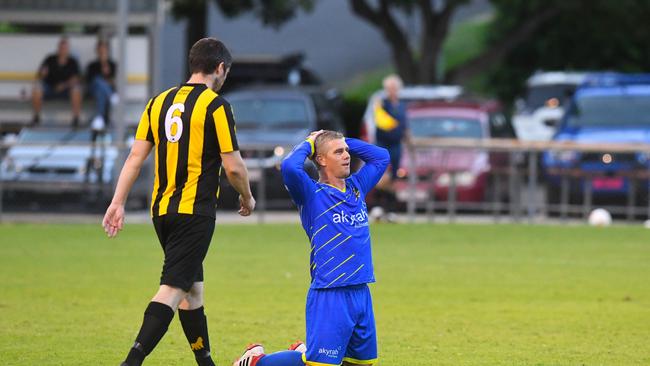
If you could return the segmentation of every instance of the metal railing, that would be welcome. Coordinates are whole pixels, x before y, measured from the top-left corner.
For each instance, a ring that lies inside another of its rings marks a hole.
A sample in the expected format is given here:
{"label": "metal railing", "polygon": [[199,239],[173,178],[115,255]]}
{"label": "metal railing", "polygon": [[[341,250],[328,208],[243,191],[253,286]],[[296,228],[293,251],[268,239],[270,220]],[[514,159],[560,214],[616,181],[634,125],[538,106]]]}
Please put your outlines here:
{"label": "metal railing", "polygon": [[[579,159],[572,165],[540,172],[540,158],[544,152],[599,153],[610,158],[619,154],[650,154],[650,144],[631,143],[627,144],[597,144],[566,142],[534,142],[509,139],[492,139],[480,140],[437,138],[414,139],[414,150],[410,154],[433,149],[448,151],[483,151],[492,153],[508,154],[507,165],[493,167],[489,173],[493,186],[487,188],[498,191],[501,184],[507,181],[509,201],[503,202],[497,194],[493,194],[493,201],[464,204],[457,197],[458,186],[456,182],[461,171],[448,170],[450,180],[446,202],[444,206],[437,205],[435,192],[431,192],[427,201],[423,203],[426,214],[432,221],[437,210],[443,207],[452,222],[459,208],[479,210],[493,215],[496,222],[506,212],[515,221],[519,221],[525,216],[530,224],[538,217],[544,217],[551,213],[557,213],[562,220],[573,214],[579,214],[586,217],[593,207],[594,190],[592,183],[596,178],[609,177],[604,171],[581,169]],[[632,168],[615,172],[616,176],[628,182],[627,198],[624,205],[616,204],[606,207],[614,214],[624,214],[627,219],[632,219],[639,215],[650,217],[650,202],[644,201],[642,207],[637,206],[636,197],[640,191],[647,194],[650,175],[650,162],[634,164]],[[408,167],[409,197],[406,204],[409,221],[413,221],[419,204],[415,197],[416,187],[419,182],[416,159],[410,158]],[[549,174],[560,181],[559,202],[549,204],[543,193],[551,189],[548,180]],[[571,185],[576,186],[584,185],[581,204],[571,204]]]}
{"label": "metal railing", "polygon": [[[615,157],[619,154],[646,154],[650,157],[650,144],[581,144],[565,142],[525,142],[507,139],[476,140],[431,138],[433,139],[414,139],[414,150],[406,155],[434,149],[441,151],[480,151],[492,154],[497,153],[507,157],[501,165],[492,164],[488,174],[490,183],[485,192],[491,199],[465,202],[459,194],[461,187],[459,176],[464,173],[462,169],[441,168],[449,175],[444,197],[436,194],[436,170],[427,176],[419,176],[416,159],[408,158],[408,174],[404,178],[408,182],[405,203],[408,220],[413,222],[418,212],[423,212],[430,222],[438,215],[445,215],[453,222],[461,212],[469,212],[492,216],[495,222],[507,216],[516,222],[526,221],[531,223],[555,213],[560,219],[579,216],[586,217],[595,205],[594,199],[595,193],[593,182],[600,178],[612,178],[601,171],[581,170],[578,165],[568,166],[550,171],[541,171],[539,163],[542,153],[549,151],[561,152],[609,154]],[[268,181],[270,170],[277,170],[283,156],[293,147],[270,144],[243,144],[243,148],[247,151],[246,161],[251,177],[251,186],[256,188],[258,222],[265,222],[268,209],[268,191],[274,183]],[[607,209],[630,220],[640,217],[650,218],[650,206],[648,188],[650,177],[650,158],[647,164],[635,164],[634,168],[616,172],[616,176],[626,180],[627,193]],[[552,173],[559,182],[556,193],[557,202],[548,203],[544,193],[550,189],[546,180],[547,173]],[[2,221],[5,180],[0,170],[0,221]],[[417,186],[425,182],[431,187],[426,198],[416,197]],[[571,202],[571,187],[582,186],[579,203]],[[4,160],[5,153],[13,144],[0,144],[0,160]],[[101,152],[110,145],[96,143],[89,145]],[[124,151],[129,147],[124,144],[112,144],[111,147]],[[294,209],[287,196],[285,209]],[[507,199],[503,199],[499,192],[506,192]],[[644,193],[642,202],[637,200],[640,193]]]}

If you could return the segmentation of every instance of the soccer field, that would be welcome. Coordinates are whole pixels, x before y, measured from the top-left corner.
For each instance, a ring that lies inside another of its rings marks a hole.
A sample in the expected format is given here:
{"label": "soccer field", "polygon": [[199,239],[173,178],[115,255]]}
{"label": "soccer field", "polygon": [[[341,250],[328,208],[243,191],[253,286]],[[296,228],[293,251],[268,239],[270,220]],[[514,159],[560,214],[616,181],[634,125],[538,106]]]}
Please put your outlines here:
{"label": "soccer field", "polygon": [[[380,365],[650,365],[650,231],[639,227],[558,227],[502,225],[373,225],[373,251],[377,281],[372,287],[379,337]],[[151,225],[128,225],[116,240],[106,240],[100,225],[6,225],[0,225],[0,365],[118,365],[132,344],[146,306],[157,287],[162,255]],[[248,342],[262,342],[268,351],[284,349],[294,340],[304,338],[304,304],[308,280],[308,246],[300,225],[218,225],[205,264],[206,304],[212,347],[219,365],[229,365]],[[194,365],[194,360],[177,319],[145,365]]]}

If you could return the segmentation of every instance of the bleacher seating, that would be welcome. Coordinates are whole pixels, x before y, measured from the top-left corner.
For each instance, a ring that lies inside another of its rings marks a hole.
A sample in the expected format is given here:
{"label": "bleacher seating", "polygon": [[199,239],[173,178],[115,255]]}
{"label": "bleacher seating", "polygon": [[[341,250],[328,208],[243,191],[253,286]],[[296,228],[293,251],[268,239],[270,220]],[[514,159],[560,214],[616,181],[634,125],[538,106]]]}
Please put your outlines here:
{"label": "bleacher seating", "polygon": [[[37,69],[46,55],[54,53],[60,36],[56,35],[1,34],[0,42],[5,50],[10,50],[0,60],[0,133],[17,132],[21,127],[30,123],[32,118],[31,91]],[[125,117],[127,126],[136,124],[148,97],[148,84],[149,52],[147,36],[130,36],[127,41],[127,60],[126,64],[127,82],[125,104]],[[83,72],[88,64],[95,58],[96,37],[89,35],[69,35],[71,54],[76,57]],[[70,102],[66,100],[45,101],[41,115],[43,125],[69,125],[71,118]],[[81,119],[82,124],[89,122],[94,110],[94,102],[92,98],[86,97],[83,104]],[[117,60],[116,53],[116,40],[111,40],[112,57]]]}

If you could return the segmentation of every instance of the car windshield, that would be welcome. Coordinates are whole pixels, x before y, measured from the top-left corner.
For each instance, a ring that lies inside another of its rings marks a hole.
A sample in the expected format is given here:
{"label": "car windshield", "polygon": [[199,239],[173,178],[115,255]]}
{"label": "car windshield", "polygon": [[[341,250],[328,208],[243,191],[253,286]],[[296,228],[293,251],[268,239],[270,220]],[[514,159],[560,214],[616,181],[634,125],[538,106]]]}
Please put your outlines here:
{"label": "car windshield", "polygon": [[35,130],[25,129],[21,134],[19,142],[22,143],[32,144],[49,143],[67,144],[68,143],[86,143],[91,141],[91,130]]}
{"label": "car windshield", "polygon": [[238,129],[297,129],[310,128],[307,107],[305,101],[298,99],[234,99],[230,101],[235,116],[236,124]]}
{"label": "car windshield", "polygon": [[650,94],[642,95],[621,94],[617,95],[596,95],[582,96],[576,99],[576,102],[567,116],[567,124],[574,127],[595,126],[630,125],[637,125],[650,126]]}
{"label": "car windshield", "polygon": [[557,104],[562,105],[568,102],[576,87],[574,84],[553,84],[549,85],[542,85],[529,87],[526,99],[526,109],[533,111],[546,105],[552,103],[551,100],[555,99]]}
{"label": "car windshield", "polygon": [[483,133],[480,122],[474,119],[468,119],[448,117],[417,117],[409,120],[409,126],[414,137],[436,137],[459,138],[482,138]]}

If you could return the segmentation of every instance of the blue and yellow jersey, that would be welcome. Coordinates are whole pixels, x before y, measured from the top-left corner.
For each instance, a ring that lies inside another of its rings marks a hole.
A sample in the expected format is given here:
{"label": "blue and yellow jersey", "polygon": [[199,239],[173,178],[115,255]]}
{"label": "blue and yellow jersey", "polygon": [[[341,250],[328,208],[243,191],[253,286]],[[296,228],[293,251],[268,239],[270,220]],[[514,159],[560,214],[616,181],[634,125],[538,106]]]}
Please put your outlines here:
{"label": "blue and yellow jersey", "polygon": [[375,282],[372,260],[369,221],[365,199],[366,195],[379,181],[389,162],[389,155],[385,149],[354,139],[347,138],[346,142],[352,155],[358,156],[365,164],[360,170],[346,179],[344,190],[313,180],[304,170],[304,161],[312,152],[313,147],[308,140],[300,144],[284,159],[282,166],[282,173],[285,184],[300,213],[302,225],[309,240],[311,251],[310,258],[311,288],[329,288]]}

